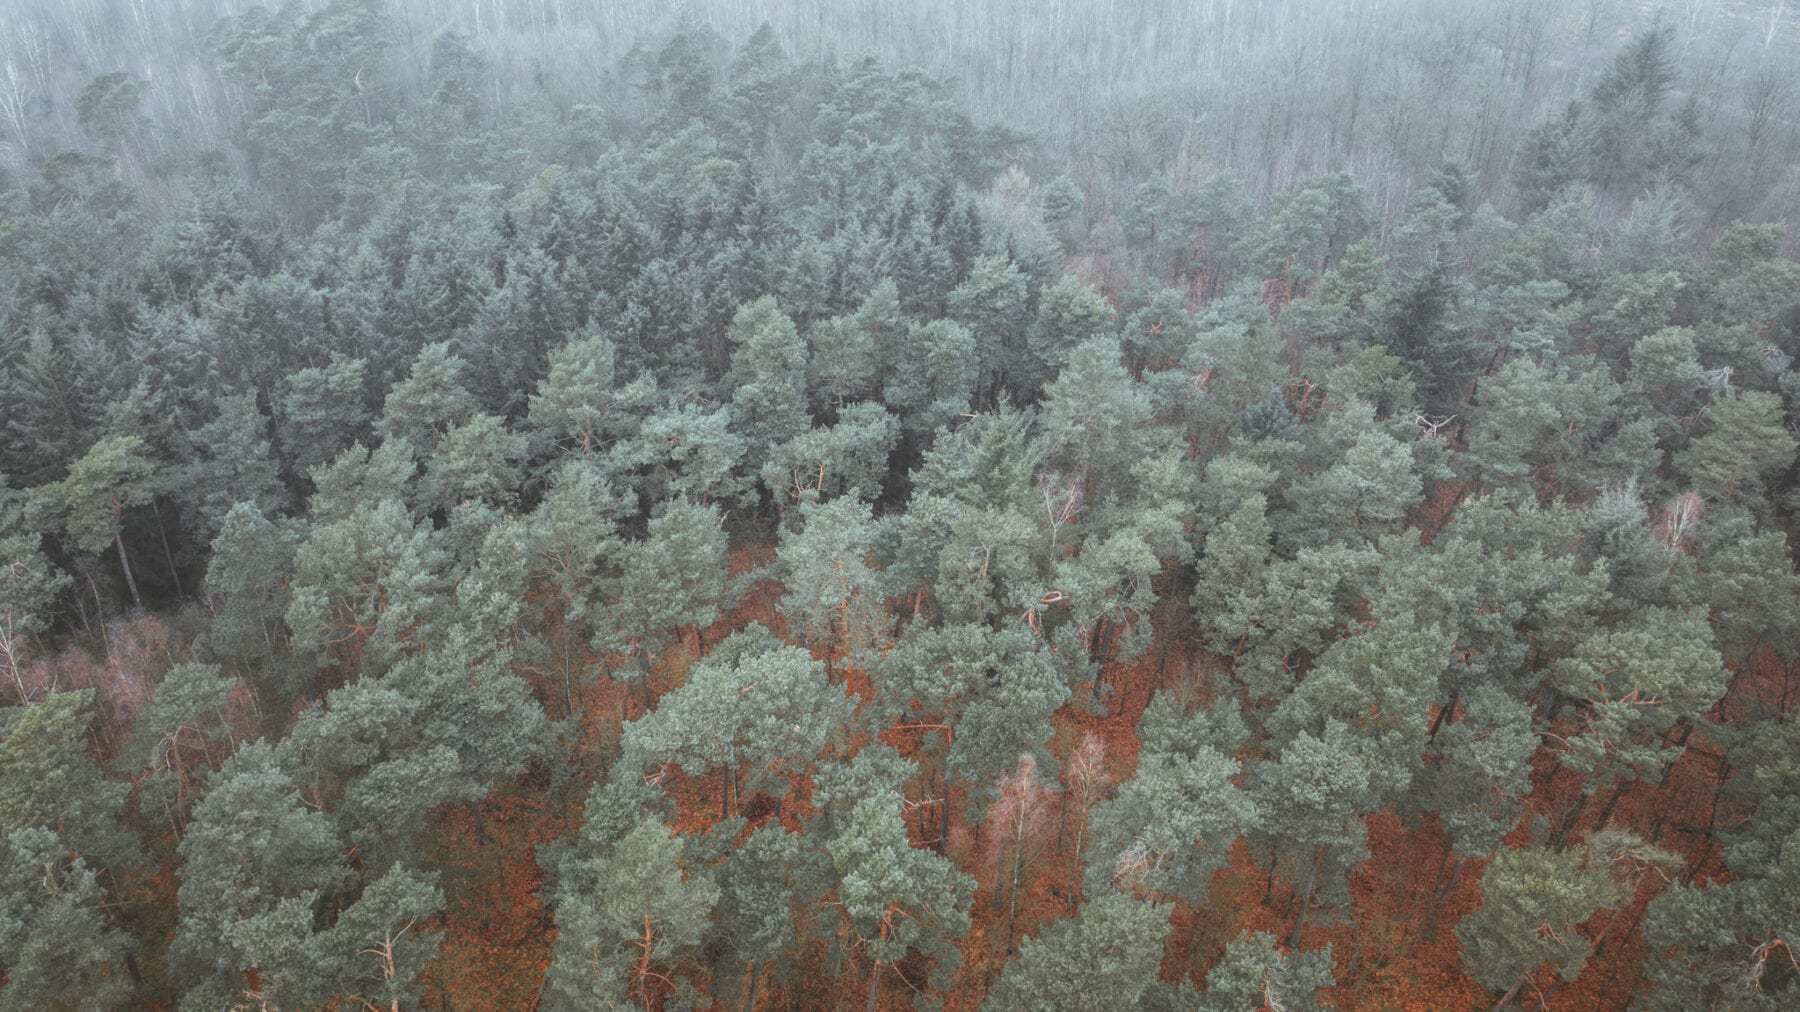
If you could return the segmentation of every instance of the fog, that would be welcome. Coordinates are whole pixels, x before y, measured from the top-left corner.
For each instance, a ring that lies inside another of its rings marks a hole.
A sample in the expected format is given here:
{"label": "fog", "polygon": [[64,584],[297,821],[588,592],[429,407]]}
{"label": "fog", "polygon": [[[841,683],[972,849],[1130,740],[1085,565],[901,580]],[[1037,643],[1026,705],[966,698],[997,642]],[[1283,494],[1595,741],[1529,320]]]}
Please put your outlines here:
{"label": "fog", "polygon": [[[1524,134],[1584,96],[1633,34],[1661,25],[1672,30],[1676,83],[1662,101],[1704,124],[1704,153],[1693,170],[1703,226],[1741,217],[1778,219],[1800,204],[1800,123],[1795,120],[1800,22],[1784,0],[1686,0],[1661,4],[1595,0],[1372,0],[1235,2],[1231,0],[992,0],[988,2],[665,2],[540,0],[402,0],[391,7],[391,77],[415,88],[427,78],[435,41],[450,32],[468,37],[492,109],[541,100],[563,113],[580,104],[630,114],[645,96],[611,68],[636,46],[650,52],[678,26],[703,26],[712,32],[708,60],[719,61],[764,21],[795,60],[844,60],[867,54],[954,80],[954,94],[979,121],[1024,127],[1086,174],[1090,190],[1117,194],[1151,176],[1183,189],[1222,171],[1236,174],[1259,200],[1299,178],[1338,170],[1351,172],[1384,215],[1395,214],[1432,165],[1451,159],[1476,171],[1486,198],[1505,205]],[[137,173],[152,177],[173,152],[222,143],[242,99],[218,74],[206,40],[216,19],[251,6],[202,0],[78,0],[69,4],[8,0],[0,31],[0,164],[20,171],[82,137],[69,96],[98,74],[119,71],[142,81],[142,125],[133,136]]]}

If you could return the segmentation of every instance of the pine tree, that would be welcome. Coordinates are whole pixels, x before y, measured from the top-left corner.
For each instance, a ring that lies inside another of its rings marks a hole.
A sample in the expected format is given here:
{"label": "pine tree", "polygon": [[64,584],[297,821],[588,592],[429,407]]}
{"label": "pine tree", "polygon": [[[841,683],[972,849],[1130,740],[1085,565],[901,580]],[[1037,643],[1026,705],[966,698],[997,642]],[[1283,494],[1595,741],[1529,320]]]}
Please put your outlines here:
{"label": "pine tree", "polygon": [[440,342],[424,346],[413,362],[408,375],[388,392],[376,430],[385,442],[406,441],[419,452],[429,454],[436,449],[450,428],[466,423],[476,412],[476,403],[472,394],[461,385],[460,380],[467,363],[452,353],[447,343]]}
{"label": "pine tree", "polygon": [[690,671],[687,682],[661,699],[656,710],[626,725],[623,741],[625,767],[659,777],[664,766],[673,765],[698,778],[720,777],[721,813],[734,814],[741,781],[747,772],[752,790],[766,790],[777,798],[786,796],[789,786],[778,778],[808,774],[816,765],[827,741],[850,716],[850,702],[839,687],[828,682],[823,665],[798,648],[781,643],[763,627],[755,624],[725,640]]}
{"label": "pine tree", "polygon": [[1600,908],[1613,906],[1619,897],[1605,870],[1586,863],[1582,850],[1555,851],[1536,847],[1519,850],[1503,850],[1490,864],[1482,880],[1483,904],[1457,927],[1456,934],[1463,944],[1463,959],[1474,979],[1491,992],[1506,992],[1502,1004],[1545,962],[1562,980],[1574,979],[1592,946],[1575,928]]}
{"label": "pine tree", "polygon": [[1543,210],[1555,201],[1571,186],[1584,180],[1589,173],[1588,154],[1583,145],[1583,106],[1573,100],[1560,114],[1537,125],[1526,135],[1514,173],[1513,183],[1517,210],[1522,217],[1529,217]]}
{"label": "pine tree", "polygon": [[658,515],[649,520],[645,539],[622,541],[604,552],[615,575],[601,584],[609,607],[595,616],[595,646],[598,651],[622,655],[643,672],[653,658],[663,655],[677,638],[691,630],[697,656],[706,630],[728,605],[734,584],[729,571],[728,547],[718,511],[677,499],[666,504]]}
{"label": "pine tree", "polygon": [[1273,936],[1263,932],[1245,934],[1227,944],[1223,958],[1208,972],[1206,994],[1199,1007],[1206,1012],[1224,1012],[1246,1008],[1279,1008],[1307,1012],[1327,1007],[1319,1001],[1318,991],[1334,982],[1330,946],[1303,952],[1284,952]]}
{"label": "pine tree", "polygon": [[893,626],[885,608],[886,589],[881,572],[868,565],[875,533],[868,505],[846,496],[823,504],[803,503],[800,508],[801,524],[799,531],[783,530],[777,556],[786,591],[779,608],[792,629],[806,642],[834,647],[841,657],[854,657],[862,650],[883,648]]}
{"label": "pine tree", "polygon": [[187,500],[198,515],[195,527],[207,540],[216,537],[231,510],[240,502],[253,503],[263,514],[280,512],[287,506],[287,499],[267,434],[268,422],[258,406],[254,393],[225,398],[219,405],[218,417],[192,434],[194,459],[181,468],[172,491],[179,500]]}
{"label": "pine tree", "polygon": [[333,458],[350,444],[365,438],[368,413],[364,405],[365,359],[334,359],[328,366],[304,368],[289,375],[285,381],[277,425],[278,436],[285,455],[296,472],[302,473]]}
{"label": "pine tree", "polygon": [[1134,1005],[1155,978],[1167,925],[1164,907],[1115,892],[1089,901],[1075,918],[1056,922],[1039,935],[1022,941],[1019,955],[1009,963],[985,999],[982,1007],[1000,1010],[1029,1008],[1057,1012],[1077,1012],[1092,1007],[1099,996],[1127,1007]]}
{"label": "pine tree", "polygon": [[609,812],[609,819],[595,820],[595,803],[590,799],[588,823],[557,863],[556,912],[558,931],[544,998],[555,1008],[591,1008],[595,1002],[636,1002],[648,1007],[651,995],[670,985],[671,968],[693,959],[711,921],[711,911],[722,893],[710,870],[687,863],[685,838],[674,835],[655,817],[640,814],[635,820],[617,818],[626,812]]}
{"label": "pine tree", "polygon": [[746,439],[750,459],[767,459],[773,449],[804,431],[809,425],[805,384],[806,348],[790,319],[780,311],[773,298],[764,297],[739,309],[732,321],[728,337],[732,350],[732,396],[734,429]]}
{"label": "pine tree", "polygon": [[0,980],[0,1008],[122,1008],[134,1000],[136,965],[132,960],[132,939],[106,914],[105,897],[94,871],[51,829],[21,827],[12,829],[3,847],[5,875],[0,881]]}
{"label": "pine tree", "polygon": [[136,869],[142,861],[136,836],[121,823],[128,789],[124,784],[105,779],[86,749],[95,713],[95,693],[92,688],[54,693],[23,706],[0,711],[0,824],[16,830],[46,829],[55,833],[66,851],[95,867],[120,872]]}
{"label": "pine tree", "polygon": [[1113,796],[1093,807],[1089,819],[1085,893],[1097,899],[1116,889],[1123,894],[1202,905],[1209,895],[1213,873],[1226,864],[1232,842],[1254,830],[1264,816],[1257,803],[1235,783],[1242,772],[1239,762],[1225,752],[1245,731],[1227,712],[1184,714],[1170,696],[1159,694],[1146,710],[1138,728],[1143,750],[1135,776],[1120,784]]}
{"label": "pine tree", "polygon": [[969,907],[976,882],[939,854],[910,846],[894,797],[868,794],[855,802],[827,847],[837,876],[837,903],[844,921],[842,938],[859,942],[871,963],[868,973],[868,1004],[877,1002],[884,970],[915,951],[933,960],[932,983],[939,988],[946,985],[962,960],[955,943],[970,927]]}
{"label": "pine tree", "polygon": [[1021,390],[1025,335],[1030,316],[1029,294],[1026,277],[1009,258],[986,256],[974,261],[968,278],[946,297],[949,317],[966,327],[976,340],[976,360],[979,364],[978,401],[989,402],[1003,384],[1015,392]]}
{"label": "pine tree", "polygon": [[52,628],[55,603],[73,582],[68,575],[53,565],[42,551],[42,536],[24,524],[26,496],[8,489],[4,475],[0,475],[0,514],[10,519],[0,520],[0,674],[9,692],[16,692],[15,704],[29,703],[30,693],[24,676],[33,642]]}
{"label": "pine tree", "polygon": [[124,541],[124,518],[127,510],[148,503],[155,492],[155,464],[147,455],[145,441],[134,435],[111,435],[94,444],[84,456],[70,465],[68,475],[60,482],[37,489],[38,503],[58,517],[76,551],[96,555],[115,548],[135,608],[144,608]]}

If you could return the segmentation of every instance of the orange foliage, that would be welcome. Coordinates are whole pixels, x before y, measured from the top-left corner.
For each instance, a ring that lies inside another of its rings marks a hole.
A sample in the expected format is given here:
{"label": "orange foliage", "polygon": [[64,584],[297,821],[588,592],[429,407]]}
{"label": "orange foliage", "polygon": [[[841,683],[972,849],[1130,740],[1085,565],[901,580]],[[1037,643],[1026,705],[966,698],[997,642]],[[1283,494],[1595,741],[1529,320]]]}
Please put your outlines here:
{"label": "orange foliage", "polygon": [[496,792],[475,807],[447,806],[438,814],[433,834],[433,863],[442,873],[447,908],[440,925],[445,932],[439,955],[426,972],[426,1006],[466,1009],[523,1009],[533,1007],[548,966],[553,933],[549,915],[538,895],[543,880],[535,848],[576,829],[570,818],[549,811],[544,799],[526,792]]}
{"label": "orange foliage", "polygon": [[[1385,811],[1366,818],[1370,857],[1351,873],[1352,908],[1347,919],[1318,918],[1306,927],[1299,948],[1332,947],[1338,983],[1328,995],[1339,1008],[1476,1009],[1494,1000],[1464,972],[1455,924],[1479,904],[1484,859],[1456,857],[1447,834],[1428,817],[1414,824]],[[436,860],[447,876],[444,949],[430,971],[428,1003],[461,1008],[530,1008],[543,977],[555,929],[540,900],[535,846],[579,829],[579,817],[520,783],[476,808],[450,807],[440,813]],[[1083,868],[1076,835],[1088,806],[1133,772],[1138,751],[1137,723],[1154,694],[1170,690],[1197,705],[1211,701],[1215,672],[1229,664],[1184,643],[1160,643],[1139,660],[1109,669],[1107,706],[1091,709],[1084,689],[1052,719],[1064,784],[1032,831],[1052,838],[1023,872],[1013,915],[1019,939],[1078,909]],[[1544,748],[1535,757],[1527,810],[1552,824],[1576,811],[1567,839],[1577,841],[1605,817],[1688,859],[1678,877],[1702,881],[1722,875],[1709,829],[1738,815],[1720,809],[1721,759],[1701,729],[1663,783],[1629,786],[1612,805],[1581,804],[1581,781]],[[975,1009],[1009,959],[1007,921],[1012,903],[997,819],[970,822],[967,792],[959,785],[948,792],[948,835],[941,839],[935,759],[922,751],[930,728],[908,725],[879,735],[925,769],[905,820],[916,846],[936,847],[978,879],[971,929],[960,942],[964,960],[944,1000],[948,1009]],[[1284,937],[1293,925],[1298,896],[1239,840],[1204,906],[1176,905],[1165,944],[1162,977],[1201,984],[1230,941],[1253,930]],[[1623,1009],[1640,978],[1643,907],[1664,882],[1650,875],[1619,910],[1599,913],[1580,929],[1598,944],[1580,976],[1566,985],[1538,982],[1549,1009]],[[868,965],[853,952],[838,975],[825,972],[826,943],[816,938],[802,944],[798,985],[759,982],[759,1008],[859,1006],[866,997]],[[654,665],[648,685],[651,700],[680,684],[703,650],[753,620],[780,632],[778,583],[759,581],[696,644],[683,643]],[[585,715],[577,766],[592,773],[622,724],[643,710],[624,684],[605,676],[586,679],[575,700]],[[660,784],[675,803],[679,832],[703,833],[721,818],[722,775],[691,775],[671,769]],[[1800,679],[1769,654],[1738,679],[1735,695],[1764,706],[1784,704],[1800,689]],[[737,811],[755,824],[777,817],[791,831],[811,812],[811,782],[798,777],[782,799],[761,792],[739,801]],[[876,1006],[905,1009],[931,968],[915,956],[882,970]],[[738,545],[732,549],[732,569],[740,574],[769,561],[771,548]],[[852,694],[872,695],[867,672],[843,663],[837,669]],[[1447,482],[1426,508],[1447,516],[1464,490]],[[1509,847],[1532,842],[1528,817],[1505,841]],[[1081,791],[1072,771],[1086,769]]]}

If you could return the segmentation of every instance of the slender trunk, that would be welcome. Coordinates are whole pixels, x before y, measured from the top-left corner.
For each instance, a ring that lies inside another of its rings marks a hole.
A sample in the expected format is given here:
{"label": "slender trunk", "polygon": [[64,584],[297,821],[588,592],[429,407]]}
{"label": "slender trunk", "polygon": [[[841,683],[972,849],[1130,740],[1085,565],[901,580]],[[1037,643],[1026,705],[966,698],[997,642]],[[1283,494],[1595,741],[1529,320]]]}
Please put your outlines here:
{"label": "slender trunk", "polygon": [[[1677,749],[1685,749],[1691,737],[1694,728],[1693,724],[1684,724],[1673,745]],[[1671,761],[1665,767],[1657,786],[1666,788],[1671,778],[1676,765],[1676,761]],[[1730,688],[1722,699],[1730,696]]]}
{"label": "slender trunk", "polygon": [[1442,913],[1450,897],[1454,894],[1455,888],[1469,860],[1467,856],[1460,857],[1452,872],[1449,879],[1439,890],[1433,907],[1422,930],[1423,939],[1429,940],[1435,937]]}
{"label": "slender trunk", "polygon": [[1626,785],[1622,780],[1616,787],[1604,807],[1591,832],[1597,833],[1605,828],[1613,814],[1615,807],[1624,792]]}
{"label": "slender trunk", "polygon": [[1560,851],[1564,846],[1566,838],[1579,818],[1580,813],[1587,803],[1585,795],[1561,817],[1550,837],[1549,841],[1552,848]]}
{"label": "slender trunk", "polygon": [[1013,849],[1009,887],[1007,934],[1007,946],[1006,951],[1009,956],[1013,954],[1016,931],[1017,894],[1024,862],[1024,831],[1025,810],[1022,804],[1016,816],[1015,830],[1013,834]]}
{"label": "slender trunk", "polygon": [[565,625],[563,637],[562,666],[565,690],[566,715],[573,715],[575,711],[573,700],[571,654],[571,646]]}
{"label": "slender trunk", "polygon": [[1510,1004],[1513,999],[1519,990],[1525,984],[1525,978],[1520,978],[1501,998],[1493,1007],[1494,1010],[1499,1010]]}
{"label": "slender trunk", "polygon": [[632,680],[632,691],[638,698],[638,711],[640,715],[649,711],[654,700],[650,685],[651,672],[647,668],[635,676]]}
{"label": "slender trunk", "polygon": [[941,796],[939,828],[938,838],[935,842],[935,849],[940,856],[945,855],[950,823],[950,784],[946,771],[941,777],[942,792]]}
{"label": "slender trunk", "polygon": [[[1595,796],[1584,792],[1576,803],[1564,814],[1551,838],[1552,847],[1558,850],[1564,849],[1567,838],[1580,822],[1583,815]],[[1615,792],[1614,802],[1617,796]],[[1555,776],[1554,771],[1551,776]]]}
{"label": "slender trunk", "polygon": [[650,1008],[648,993],[648,980],[653,941],[651,920],[647,914],[643,918],[644,932],[641,944],[642,954],[638,968],[638,987],[640,1000],[644,1008]]}
{"label": "slender trunk", "polygon": [[1298,946],[1310,905],[1310,899],[1316,884],[1317,875],[1323,859],[1323,849],[1321,845],[1315,851],[1315,860],[1310,869],[1305,889],[1301,897],[1299,909],[1288,943],[1290,949]]}
{"label": "slender trunk", "polygon": [[16,648],[9,643],[6,650],[9,671],[19,694],[19,706],[29,705],[29,695],[22,676],[22,669],[15,652]]}
{"label": "slender trunk", "polygon": [[1721,760],[1716,776],[1715,789],[1712,793],[1704,836],[1705,842],[1694,862],[1685,869],[1682,878],[1682,885],[1689,886],[1710,857],[1714,842],[1712,835],[1712,830],[1716,822],[1718,804],[1724,787],[1729,777],[1729,767]]}
{"label": "slender trunk", "polygon": [[107,631],[104,615],[104,608],[92,575],[92,570],[83,570],[90,586],[90,590],[96,603],[96,618],[100,629],[103,646],[106,655],[110,658],[110,637]]}
{"label": "slender trunk", "polygon": [[1439,866],[1434,873],[1431,886],[1435,890],[1443,884],[1444,868],[1448,867],[1449,859],[1454,848],[1450,846],[1445,848],[1440,856]]}
{"label": "slender trunk", "polygon": [[154,497],[151,501],[154,516],[157,522],[159,536],[168,569],[178,597],[186,597],[178,570],[173,559],[168,539],[165,525],[160,514],[160,510]]}
{"label": "slender trunk", "polygon": [[138,587],[133,574],[122,538],[122,533],[115,532],[115,544],[120,561],[133,601],[135,610],[139,612],[144,611]]}
{"label": "slender trunk", "polygon": [[81,622],[84,631],[90,635],[92,634],[92,625],[86,612],[85,603],[77,594],[74,599],[77,606],[78,616]]}
{"label": "slender trunk", "polygon": [[476,829],[478,842],[484,844],[490,841],[480,800],[470,800],[467,804],[467,809]]}
{"label": "slender trunk", "polygon": [[1460,700],[1460,687],[1453,691],[1449,700],[1438,712],[1434,717],[1430,727],[1427,740],[1428,744],[1433,743],[1438,732],[1450,713],[1454,711]]}
{"label": "slender trunk", "polygon": [[848,615],[849,609],[849,597],[844,597],[839,609],[839,622],[841,631],[838,650],[828,650],[826,665],[828,676],[834,677],[839,673],[832,663],[833,658],[840,657],[847,658],[850,643]]}
{"label": "slender trunk", "polygon": [[1076,911],[1081,888],[1083,865],[1081,858],[1085,818],[1077,823],[1073,855],[1071,878],[1067,909],[1071,915]]}
{"label": "slender trunk", "polygon": [[877,960],[873,965],[869,978],[865,1008],[865,1012],[876,1012],[877,1006],[879,976],[881,967],[881,961]]}

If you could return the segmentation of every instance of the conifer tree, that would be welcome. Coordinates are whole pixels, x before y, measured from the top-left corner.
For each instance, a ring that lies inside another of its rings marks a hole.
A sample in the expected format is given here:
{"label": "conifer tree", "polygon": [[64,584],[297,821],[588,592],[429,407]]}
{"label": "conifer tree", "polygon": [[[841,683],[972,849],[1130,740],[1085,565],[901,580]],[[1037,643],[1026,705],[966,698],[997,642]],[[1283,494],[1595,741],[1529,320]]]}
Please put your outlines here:
{"label": "conifer tree", "polygon": [[1090,1008],[1098,996],[1132,1006],[1155,979],[1165,927],[1164,907],[1117,892],[1090,900],[1075,918],[1056,922],[1039,935],[1022,941],[1019,954],[989,992],[982,1007],[1000,1009],[1078,1010]]}

